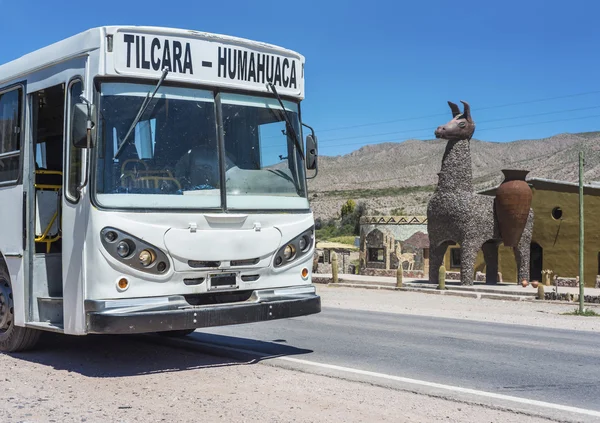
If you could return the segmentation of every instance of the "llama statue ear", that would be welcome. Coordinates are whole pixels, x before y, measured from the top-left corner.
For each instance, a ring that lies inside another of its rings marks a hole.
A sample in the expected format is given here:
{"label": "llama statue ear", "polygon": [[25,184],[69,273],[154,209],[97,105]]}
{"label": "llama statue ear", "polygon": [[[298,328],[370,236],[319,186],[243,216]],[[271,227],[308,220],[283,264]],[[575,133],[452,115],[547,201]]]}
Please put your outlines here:
{"label": "llama statue ear", "polygon": [[461,104],[462,103],[464,107],[464,111],[463,115],[465,119],[469,122],[473,122],[471,116],[470,109],[470,105],[466,102],[461,100]]}
{"label": "llama statue ear", "polygon": [[449,105],[452,112],[452,116],[453,118],[459,115],[460,113],[459,107],[456,104],[449,101],[448,100],[448,105]]}

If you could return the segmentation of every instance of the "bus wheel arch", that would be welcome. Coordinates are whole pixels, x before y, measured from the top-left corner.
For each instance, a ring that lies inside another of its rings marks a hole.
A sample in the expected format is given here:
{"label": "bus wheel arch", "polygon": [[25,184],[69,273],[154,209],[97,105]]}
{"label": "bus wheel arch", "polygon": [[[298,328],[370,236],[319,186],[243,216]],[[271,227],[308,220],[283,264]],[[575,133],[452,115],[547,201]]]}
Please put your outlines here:
{"label": "bus wheel arch", "polygon": [[41,332],[30,328],[14,326],[14,308],[12,290],[12,286],[9,272],[3,257],[0,257],[0,352],[15,352],[27,350],[33,348],[39,339]]}

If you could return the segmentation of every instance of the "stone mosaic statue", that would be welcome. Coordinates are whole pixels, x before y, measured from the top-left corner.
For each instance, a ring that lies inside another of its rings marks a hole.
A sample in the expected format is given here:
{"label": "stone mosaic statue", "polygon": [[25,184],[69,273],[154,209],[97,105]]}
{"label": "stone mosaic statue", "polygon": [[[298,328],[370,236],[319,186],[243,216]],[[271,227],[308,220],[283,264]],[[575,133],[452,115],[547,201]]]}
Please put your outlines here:
{"label": "stone mosaic statue", "polygon": [[[470,141],[475,129],[475,124],[471,116],[469,104],[462,101],[464,108],[463,114],[455,103],[448,102],[452,112],[452,119],[447,123],[437,128],[435,132],[436,137],[447,140],[437,187],[428,205],[428,231],[430,243],[430,257],[429,282],[438,283],[438,273],[448,246],[457,242],[461,247],[461,285],[473,285],[474,268],[478,251],[482,248],[486,264],[486,283],[496,283],[498,271],[498,248],[503,239],[496,214],[495,198],[473,193]],[[517,221],[513,226],[517,228],[517,241],[512,245],[518,269],[518,282],[529,279],[530,246],[533,226],[533,210],[526,206],[525,212],[530,211],[520,228]],[[504,215],[502,221],[508,220]]]}

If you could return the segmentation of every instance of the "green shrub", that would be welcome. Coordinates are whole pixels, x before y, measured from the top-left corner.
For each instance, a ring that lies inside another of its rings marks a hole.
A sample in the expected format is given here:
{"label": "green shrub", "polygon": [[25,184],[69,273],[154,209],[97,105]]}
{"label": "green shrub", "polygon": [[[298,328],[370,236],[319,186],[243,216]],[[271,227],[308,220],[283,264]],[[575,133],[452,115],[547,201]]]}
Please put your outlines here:
{"label": "green shrub", "polygon": [[365,203],[360,203],[353,208],[352,212],[348,213],[349,208],[348,203],[353,200],[347,200],[349,201],[342,206],[342,218],[338,220],[332,219],[326,222],[319,220],[316,232],[316,236],[318,240],[331,240],[336,237],[343,237],[356,236],[360,234],[360,218],[364,215],[366,215],[367,209]]}
{"label": "green shrub", "polygon": [[329,241],[334,242],[351,245],[354,245],[355,236],[353,235],[346,235],[344,236],[339,236],[330,238]]}

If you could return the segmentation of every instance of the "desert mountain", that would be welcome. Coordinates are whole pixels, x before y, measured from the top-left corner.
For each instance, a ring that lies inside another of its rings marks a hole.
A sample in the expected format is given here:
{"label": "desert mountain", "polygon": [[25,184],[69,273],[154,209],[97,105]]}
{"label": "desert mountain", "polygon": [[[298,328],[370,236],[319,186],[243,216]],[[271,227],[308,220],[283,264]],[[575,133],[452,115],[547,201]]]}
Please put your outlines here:
{"label": "desert mountain", "polygon": [[[316,217],[326,218],[335,217],[343,203],[350,198],[357,202],[365,201],[371,213],[389,214],[393,209],[404,209],[405,214],[425,214],[427,203],[436,183],[446,143],[445,140],[409,140],[399,143],[384,143],[365,146],[351,153],[341,156],[320,156],[319,175],[309,182],[309,196]],[[600,131],[591,133],[559,134],[548,138],[516,141],[502,143],[471,139],[471,149],[474,184],[477,190],[497,185],[503,179],[501,169],[509,168],[530,170],[528,177],[537,177],[576,182],[578,178],[578,155],[581,148],[585,153],[585,183],[600,179]]]}

